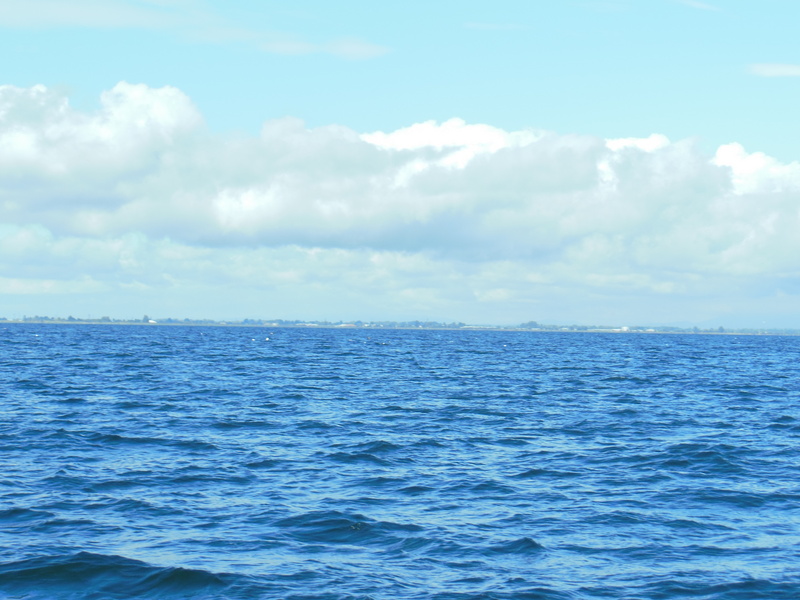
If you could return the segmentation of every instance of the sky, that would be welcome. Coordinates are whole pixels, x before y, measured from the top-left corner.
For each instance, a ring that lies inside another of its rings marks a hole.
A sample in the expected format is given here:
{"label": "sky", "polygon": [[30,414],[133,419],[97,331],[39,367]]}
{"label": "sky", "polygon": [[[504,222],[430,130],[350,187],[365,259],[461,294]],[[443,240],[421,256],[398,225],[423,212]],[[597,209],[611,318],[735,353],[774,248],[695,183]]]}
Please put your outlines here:
{"label": "sky", "polygon": [[355,320],[429,320],[508,325],[534,320],[542,323],[800,328],[800,48],[796,33],[800,4],[791,0],[581,0],[407,1],[389,2],[298,0],[0,0],[0,318],[42,315],[67,317]]}

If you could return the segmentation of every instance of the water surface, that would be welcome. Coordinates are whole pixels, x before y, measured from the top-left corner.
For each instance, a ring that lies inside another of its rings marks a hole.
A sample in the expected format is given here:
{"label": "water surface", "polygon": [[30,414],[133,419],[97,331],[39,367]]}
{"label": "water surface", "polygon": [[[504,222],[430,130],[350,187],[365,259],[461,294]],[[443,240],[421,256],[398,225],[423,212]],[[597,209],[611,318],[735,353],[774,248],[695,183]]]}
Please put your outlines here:
{"label": "water surface", "polygon": [[800,599],[800,337],[536,333],[515,331],[433,331],[7,324],[0,331],[0,598],[29,598],[510,599]]}

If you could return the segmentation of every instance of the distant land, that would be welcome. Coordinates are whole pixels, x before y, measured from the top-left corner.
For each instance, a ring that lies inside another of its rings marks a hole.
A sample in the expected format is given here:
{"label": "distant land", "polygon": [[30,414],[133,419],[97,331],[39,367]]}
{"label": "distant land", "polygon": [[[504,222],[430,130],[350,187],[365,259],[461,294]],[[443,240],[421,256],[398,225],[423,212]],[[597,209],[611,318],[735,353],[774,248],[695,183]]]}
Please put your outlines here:
{"label": "distant land", "polygon": [[728,328],[720,327],[703,329],[695,327],[657,326],[568,325],[541,324],[534,320],[516,325],[473,325],[460,322],[415,321],[339,321],[335,322],[274,319],[245,319],[240,321],[203,319],[152,318],[146,315],[140,319],[113,319],[107,316],[96,318],[77,318],[70,316],[66,318],[43,316],[25,316],[19,320],[0,317],[0,323],[79,324],[162,326],[186,325],[191,326],[268,327],[309,328],[409,329],[488,330],[510,331],[508,330],[553,332],[606,332],[636,334],[663,333],[774,335],[800,335],[800,329],[752,328]]}

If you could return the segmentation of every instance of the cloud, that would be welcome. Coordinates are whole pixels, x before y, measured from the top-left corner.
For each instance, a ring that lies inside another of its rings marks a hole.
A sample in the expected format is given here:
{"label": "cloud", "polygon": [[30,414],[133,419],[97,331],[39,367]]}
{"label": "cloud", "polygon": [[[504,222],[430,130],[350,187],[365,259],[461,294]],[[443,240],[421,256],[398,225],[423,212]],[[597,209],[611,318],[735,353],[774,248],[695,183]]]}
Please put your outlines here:
{"label": "cloud", "polygon": [[659,134],[652,134],[646,138],[619,138],[606,140],[606,146],[613,151],[619,151],[628,148],[635,148],[647,152],[654,152],[670,145],[670,141],[666,136]]}
{"label": "cloud", "polygon": [[518,24],[470,22],[464,24],[465,29],[469,29],[487,31],[520,31],[528,29],[526,26]]}
{"label": "cloud", "polygon": [[45,29],[60,28],[145,29],[162,31],[203,43],[241,43],[269,53],[293,55],[324,53],[352,60],[370,59],[387,53],[389,48],[356,38],[339,38],[324,42],[311,42],[297,35],[283,32],[257,30],[231,22],[210,10],[205,3],[198,0],[73,0],[68,3],[58,0],[6,0],[0,4],[0,28],[24,28]]}
{"label": "cloud", "polygon": [[[764,295],[791,299],[799,283],[800,163],[785,163],[732,142],[708,157],[690,141],[662,137],[609,139],[531,130],[511,131],[456,119],[418,123],[394,131],[361,133],[336,125],[311,129],[294,117],[267,121],[258,137],[230,137],[209,133],[191,99],[177,89],[121,83],[103,94],[99,111],[76,111],[61,93],[44,87],[0,86],[0,282],[2,289],[30,300],[30,294],[106,294],[122,307],[135,298],[172,298],[176,307],[194,298],[201,310],[223,310],[239,301],[256,311],[266,294],[272,307],[284,306],[283,316],[323,316],[313,298],[328,297],[328,310],[351,311],[352,318],[433,318],[511,322],[542,318],[584,320],[641,315],[643,321],[667,320],[681,302],[699,315],[724,298],[749,298],[765,307]],[[228,305],[219,298],[225,289],[238,290]]]}
{"label": "cloud", "polygon": [[58,0],[8,0],[0,4],[0,22],[3,27],[45,28],[66,27],[123,28],[163,28],[174,27],[198,20],[202,13],[198,11],[199,4],[191,1],[159,2],[136,2],[121,0],[75,0],[67,4]]}
{"label": "cloud", "polygon": [[721,9],[717,6],[695,0],[677,0],[677,2],[686,6],[700,10],[713,11],[718,11]]}
{"label": "cloud", "polygon": [[800,65],[793,64],[761,63],[749,65],[748,72],[751,74],[762,77],[800,77]]}
{"label": "cloud", "polygon": [[266,35],[259,43],[259,47],[265,51],[278,54],[293,55],[303,55],[319,53],[325,53],[351,60],[365,60],[381,56],[389,52],[389,48],[370,43],[356,38],[347,38],[335,40],[328,43],[316,44],[305,41],[292,36],[274,35]]}
{"label": "cloud", "polygon": [[738,143],[730,143],[719,147],[713,160],[715,164],[731,168],[732,182],[736,193],[740,195],[759,193],[791,193],[800,191],[800,163],[782,164],[777,160],[761,152],[749,153]]}

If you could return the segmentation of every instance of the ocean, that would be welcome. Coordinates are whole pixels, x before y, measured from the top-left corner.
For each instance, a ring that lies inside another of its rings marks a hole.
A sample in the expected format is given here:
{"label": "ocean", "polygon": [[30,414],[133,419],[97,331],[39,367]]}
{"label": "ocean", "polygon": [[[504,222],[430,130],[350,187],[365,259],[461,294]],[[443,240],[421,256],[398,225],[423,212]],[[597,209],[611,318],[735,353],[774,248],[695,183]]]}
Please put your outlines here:
{"label": "ocean", "polygon": [[617,599],[800,599],[800,338],[772,336],[237,327],[5,324],[0,327],[0,599],[431,599],[442,600],[521,599],[562,600]]}

